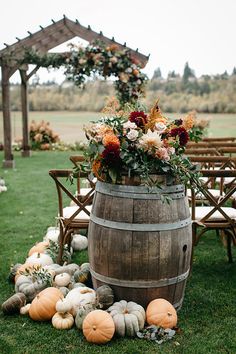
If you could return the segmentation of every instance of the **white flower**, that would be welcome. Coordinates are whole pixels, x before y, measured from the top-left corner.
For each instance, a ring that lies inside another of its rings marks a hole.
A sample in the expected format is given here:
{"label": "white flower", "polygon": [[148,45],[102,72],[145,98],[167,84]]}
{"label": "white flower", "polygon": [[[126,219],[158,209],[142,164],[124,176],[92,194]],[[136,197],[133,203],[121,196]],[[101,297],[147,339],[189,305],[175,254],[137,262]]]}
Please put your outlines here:
{"label": "white flower", "polygon": [[171,155],[175,153],[175,148],[173,147],[168,147],[168,151],[169,155]]}
{"label": "white flower", "polygon": [[127,121],[127,122],[123,124],[123,128],[126,129],[136,129],[137,127],[137,125],[133,122]]}
{"label": "white flower", "polygon": [[162,141],[160,136],[157,131],[152,132],[149,128],[147,134],[143,134],[139,141],[139,146],[145,150],[146,151],[151,150],[154,146],[154,148],[158,148],[162,146]]}
{"label": "white flower", "polygon": [[159,134],[163,133],[166,129],[166,125],[162,122],[159,122],[155,124],[155,128],[159,133]]}
{"label": "white flower", "polygon": [[127,135],[127,138],[131,141],[135,141],[137,139],[138,135],[139,134],[137,130],[131,129]]}

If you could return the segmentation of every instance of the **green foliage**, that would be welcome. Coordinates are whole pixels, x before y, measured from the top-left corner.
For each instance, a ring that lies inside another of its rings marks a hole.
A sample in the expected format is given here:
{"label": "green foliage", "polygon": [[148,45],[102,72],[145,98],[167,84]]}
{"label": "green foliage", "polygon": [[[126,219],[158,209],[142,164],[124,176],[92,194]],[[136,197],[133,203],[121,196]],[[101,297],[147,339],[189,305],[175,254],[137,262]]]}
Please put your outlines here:
{"label": "green foliage", "polygon": [[24,271],[20,271],[20,274],[27,276],[30,276],[34,282],[40,281],[47,284],[48,286],[52,286],[52,276],[50,272],[46,269],[45,269],[40,266],[34,266],[32,270],[32,268],[26,268]]}
{"label": "green foliage", "polygon": [[[58,262],[57,261],[58,256],[59,252],[59,245],[58,243],[51,240],[49,240],[49,245],[46,249],[45,253],[46,253],[52,258],[54,263]],[[63,263],[70,263],[71,261],[71,255],[68,249],[68,246],[66,245],[64,245],[63,253],[62,258]]]}
{"label": "green foliage", "polygon": [[153,325],[145,327],[142,331],[137,332],[137,337],[141,339],[144,339],[152,341],[160,345],[161,344],[169,340],[173,339],[174,336],[176,332],[175,331],[175,330],[167,328],[167,329]]}

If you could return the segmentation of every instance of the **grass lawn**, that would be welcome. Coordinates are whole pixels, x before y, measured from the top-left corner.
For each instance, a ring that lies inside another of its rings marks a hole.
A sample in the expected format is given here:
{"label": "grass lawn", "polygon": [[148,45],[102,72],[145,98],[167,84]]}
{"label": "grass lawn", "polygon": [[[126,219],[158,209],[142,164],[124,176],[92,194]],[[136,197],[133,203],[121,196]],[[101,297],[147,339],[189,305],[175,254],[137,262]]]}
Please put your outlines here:
{"label": "grass lawn", "polygon": [[[90,121],[96,120],[102,116],[102,113],[92,112],[66,112],[60,111],[54,112],[29,112],[29,124],[32,120],[39,121],[44,120],[50,122],[51,127],[55,133],[59,134],[60,138],[64,142],[72,143],[78,141],[85,141],[86,139],[82,127]],[[209,136],[223,137],[224,136],[234,136],[236,131],[236,114],[202,114],[204,113],[196,115],[199,119],[210,118],[210,125],[208,133]],[[22,137],[22,123],[21,112],[11,112],[12,136],[12,141],[13,141]],[[171,118],[179,118],[184,115],[178,113],[172,114],[167,115]],[[3,142],[3,130],[0,129],[0,142]],[[0,126],[2,126],[2,112],[0,112]]]}
{"label": "grass lawn", "polygon": [[[50,322],[45,323],[41,322],[37,323],[26,317],[18,315],[5,316],[0,312],[0,353],[13,354],[42,354],[46,353],[55,354],[73,353],[84,354],[102,353],[115,354],[152,354],[156,353],[213,354],[224,353],[232,354],[236,352],[236,337],[235,333],[236,325],[236,262],[232,264],[227,263],[226,251],[214,232],[205,235],[195,250],[193,268],[192,273],[188,281],[183,306],[179,313],[179,320],[180,334],[176,335],[173,340],[160,346],[154,343],[138,339],[120,339],[114,338],[111,342],[104,346],[91,345],[87,343],[80,332],[74,327],[67,331],[60,331],[53,328]],[[58,168],[70,168],[71,164],[69,160],[70,152],[33,152],[32,158],[22,158],[19,153],[15,153],[16,169],[4,171],[0,166],[0,176],[4,176],[9,191],[0,194],[0,304],[14,293],[14,286],[7,281],[10,265],[18,262],[23,263],[31,246],[37,241],[41,241],[48,226],[55,226],[55,216],[57,212],[56,190],[53,182],[48,174],[49,169]],[[87,252],[76,252],[73,257],[73,261],[81,263],[87,260]],[[234,260],[236,260],[236,252],[234,247],[233,252]],[[3,153],[0,151],[0,160],[3,161]]]}

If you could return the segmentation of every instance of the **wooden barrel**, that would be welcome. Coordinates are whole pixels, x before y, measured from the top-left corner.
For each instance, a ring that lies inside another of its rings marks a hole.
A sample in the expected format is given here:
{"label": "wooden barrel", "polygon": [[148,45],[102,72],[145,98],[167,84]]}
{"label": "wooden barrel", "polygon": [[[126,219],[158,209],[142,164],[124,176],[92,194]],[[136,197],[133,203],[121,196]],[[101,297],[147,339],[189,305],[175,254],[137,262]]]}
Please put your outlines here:
{"label": "wooden barrel", "polygon": [[[189,274],[192,245],[191,221],[188,203],[183,185],[175,185],[165,186],[161,189],[156,187],[106,184],[102,182],[97,182],[88,234],[88,248],[93,284],[95,289],[102,284],[107,284],[113,289],[116,300],[124,299],[128,301],[134,301],[146,307],[149,302],[156,298],[165,298],[173,304],[176,309],[180,308],[183,300],[186,281]],[[165,201],[166,197],[171,198],[170,202]]]}

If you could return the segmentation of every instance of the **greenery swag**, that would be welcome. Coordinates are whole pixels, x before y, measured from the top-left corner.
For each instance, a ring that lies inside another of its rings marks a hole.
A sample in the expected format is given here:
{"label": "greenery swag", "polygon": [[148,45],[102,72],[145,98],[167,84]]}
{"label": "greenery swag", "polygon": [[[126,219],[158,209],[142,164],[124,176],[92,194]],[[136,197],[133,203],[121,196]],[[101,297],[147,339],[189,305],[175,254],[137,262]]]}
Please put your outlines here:
{"label": "greenery swag", "polygon": [[144,91],[144,87],[147,80],[147,76],[141,72],[141,65],[128,49],[120,50],[117,45],[113,44],[109,46],[105,46],[102,42],[94,42],[86,47],[70,44],[70,52],[66,53],[44,54],[44,55],[32,50],[26,50],[22,63],[33,64],[43,67],[51,67],[58,68],[64,65],[65,69],[65,74],[69,80],[73,81],[78,86],[83,87],[86,81],[87,77],[97,74],[106,78],[112,76],[116,76],[115,86],[118,98],[122,105],[127,102],[134,103],[140,95],[142,95]]}

